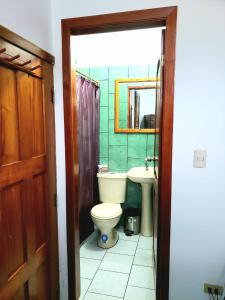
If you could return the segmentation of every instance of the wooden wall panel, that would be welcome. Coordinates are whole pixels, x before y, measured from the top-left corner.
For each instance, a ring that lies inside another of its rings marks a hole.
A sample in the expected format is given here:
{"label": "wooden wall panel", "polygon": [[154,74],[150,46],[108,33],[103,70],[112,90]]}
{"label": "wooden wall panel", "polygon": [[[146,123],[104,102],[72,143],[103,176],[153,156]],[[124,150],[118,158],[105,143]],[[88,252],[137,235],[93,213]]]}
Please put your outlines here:
{"label": "wooden wall panel", "polygon": [[5,230],[5,219],[3,213],[3,209],[4,207],[2,199],[3,199],[2,191],[0,189],[0,200],[1,198],[0,205],[0,271],[0,287],[6,280],[7,282],[7,260],[8,256],[7,249],[7,240]]}
{"label": "wooden wall panel", "polygon": [[49,300],[49,280],[48,265],[47,263],[43,263],[38,269],[36,273],[33,275],[29,281],[29,293],[30,299],[41,300]]}
{"label": "wooden wall panel", "polygon": [[48,228],[45,226],[47,225],[46,218],[47,213],[46,210],[45,187],[44,182],[45,184],[45,179],[43,174],[39,175],[38,175],[33,178],[33,183],[34,203],[34,214],[35,222],[36,242],[36,249],[37,249],[46,241]]}
{"label": "wooden wall panel", "polygon": [[8,164],[19,160],[19,150],[18,127],[18,113],[16,99],[16,81],[15,72],[9,69],[4,68],[0,66],[0,165]]}
{"label": "wooden wall panel", "polygon": [[25,218],[26,221],[25,228],[27,243],[26,242],[27,249],[26,247],[27,253],[27,260],[28,262],[32,260],[34,258],[36,250],[36,238],[34,232],[35,234],[35,210],[34,201],[33,182],[33,178],[31,174],[27,179],[23,180],[23,190],[22,188],[23,194],[23,205],[24,203],[23,211]]}
{"label": "wooden wall panel", "polygon": [[8,279],[26,260],[24,226],[23,207],[22,203],[21,190],[21,183],[18,183],[8,187],[2,191],[1,198],[1,214],[2,224],[5,230],[2,232],[1,239],[5,241],[5,245],[4,249],[8,252],[4,255],[3,253],[4,260],[6,258],[7,268],[1,273],[6,272],[3,277]]}
{"label": "wooden wall panel", "polygon": [[45,152],[44,125],[44,117],[43,104],[43,100],[42,81],[39,79],[30,77],[30,80],[32,80],[32,86],[31,99],[33,106],[33,156],[37,156],[44,153]]}
{"label": "wooden wall panel", "polygon": [[21,158],[22,160],[31,158],[32,157],[33,149],[33,105],[31,99],[31,90],[30,79],[28,75],[28,74],[18,71],[17,74],[17,82],[18,102],[19,120],[20,142],[20,148]]}
{"label": "wooden wall panel", "polygon": [[48,267],[47,263],[43,263],[37,272],[36,276],[37,278],[37,284],[38,288],[37,292],[37,296],[36,300],[49,300],[49,282]]}
{"label": "wooden wall panel", "polygon": [[30,299],[28,297],[28,293],[27,284],[26,284],[20,288],[16,294],[11,300],[26,300]]}

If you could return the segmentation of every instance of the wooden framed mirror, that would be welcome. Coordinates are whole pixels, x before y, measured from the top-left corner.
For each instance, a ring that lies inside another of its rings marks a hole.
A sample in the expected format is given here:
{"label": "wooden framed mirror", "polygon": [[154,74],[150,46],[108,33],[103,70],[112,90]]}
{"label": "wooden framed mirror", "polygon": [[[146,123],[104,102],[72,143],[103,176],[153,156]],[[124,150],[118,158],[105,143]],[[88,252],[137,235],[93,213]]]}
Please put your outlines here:
{"label": "wooden framed mirror", "polygon": [[155,78],[124,78],[115,80],[115,132],[120,133],[154,133],[158,131],[155,127],[155,112],[156,94],[160,87],[159,84],[159,79]]}

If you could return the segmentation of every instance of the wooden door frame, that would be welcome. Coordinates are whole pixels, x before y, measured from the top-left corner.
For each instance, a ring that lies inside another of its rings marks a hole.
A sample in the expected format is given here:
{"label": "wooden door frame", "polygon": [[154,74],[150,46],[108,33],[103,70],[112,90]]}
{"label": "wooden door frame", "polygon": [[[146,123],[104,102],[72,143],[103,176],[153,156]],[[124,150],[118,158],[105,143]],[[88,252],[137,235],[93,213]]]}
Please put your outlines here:
{"label": "wooden door frame", "polygon": [[169,293],[169,270],[170,248],[170,226],[171,204],[172,151],[173,121],[174,83],[176,33],[177,6],[126,12],[76,18],[66,19],[62,19],[62,53],[63,75],[64,120],[65,128],[66,173],[66,194],[67,216],[67,236],[68,258],[69,298],[71,300],[78,299],[80,294],[79,248],[80,247],[79,238],[78,190],[78,166],[77,119],[77,104],[72,85],[70,35],[76,35],[124,30],[166,26],[165,45],[165,64],[163,98],[163,108],[161,126],[162,129],[161,160],[159,194],[161,200],[159,204],[159,220],[157,276],[157,286],[156,288],[157,300],[167,300]]}
{"label": "wooden door frame", "polygon": [[[41,59],[42,62],[43,96],[45,100],[45,118],[44,122],[47,129],[46,134],[46,172],[47,178],[46,182],[47,190],[47,198],[46,196],[49,223],[47,228],[49,240],[48,255],[51,259],[49,261],[49,269],[50,299],[53,300],[58,299],[59,289],[58,255],[58,239],[57,218],[56,195],[56,170],[55,147],[55,120],[54,105],[52,100],[53,92],[53,67],[49,68],[49,65],[53,66],[55,62],[55,58],[49,53],[39,47],[31,42],[1,25],[0,26],[0,38],[5,41]],[[15,285],[12,289],[19,283],[15,280],[13,284]],[[16,65],[14,69],[19,69]],[[26,280],[25,276],[22,280]]]}

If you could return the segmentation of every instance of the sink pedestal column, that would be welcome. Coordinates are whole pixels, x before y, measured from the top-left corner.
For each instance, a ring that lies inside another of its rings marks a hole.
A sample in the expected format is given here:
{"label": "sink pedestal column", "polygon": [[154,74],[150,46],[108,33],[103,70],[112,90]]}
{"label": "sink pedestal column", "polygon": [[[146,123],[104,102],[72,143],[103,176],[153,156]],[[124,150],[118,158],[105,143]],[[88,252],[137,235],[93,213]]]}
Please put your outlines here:
{"label": "sink pedestal column", "polygon": [[151,190],[152,184],[147,183],[143,183],[141,184],[142,188],[142,206],[141,225],[141,234],[144,236],[151,236],[153,235],[153,231],[152,212],[152,203]]}

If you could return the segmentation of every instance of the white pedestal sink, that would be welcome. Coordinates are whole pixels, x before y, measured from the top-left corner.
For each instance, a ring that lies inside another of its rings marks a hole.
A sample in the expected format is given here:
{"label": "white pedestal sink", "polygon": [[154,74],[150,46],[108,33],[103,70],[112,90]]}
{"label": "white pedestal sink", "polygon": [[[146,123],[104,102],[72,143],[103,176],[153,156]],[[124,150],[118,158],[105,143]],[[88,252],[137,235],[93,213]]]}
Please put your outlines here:
{"label": "white pedestal sink", "polygon": [[151,191],[151,187],[154,181],[154,168],[149,166],[147,171],[145,167],[135,167],[130,169],[127,173],[127,177],[132,181],[136,183],[140,183],[142,187],[142,205],[141,226],[141,234],[145,236],[152,236],[153,234],[153,230],[152,209],[152,201],[150,191]]}

